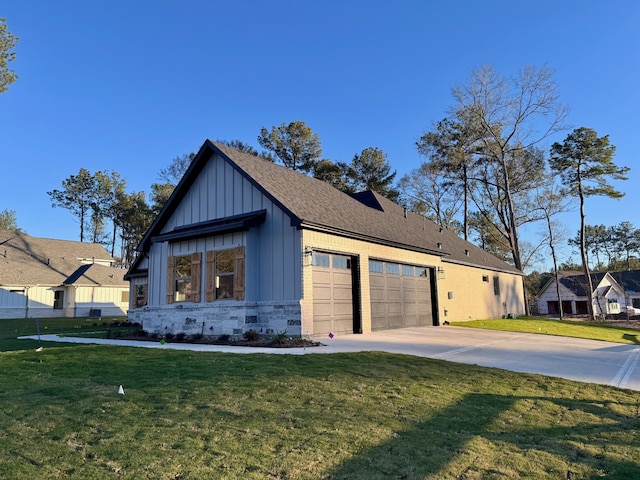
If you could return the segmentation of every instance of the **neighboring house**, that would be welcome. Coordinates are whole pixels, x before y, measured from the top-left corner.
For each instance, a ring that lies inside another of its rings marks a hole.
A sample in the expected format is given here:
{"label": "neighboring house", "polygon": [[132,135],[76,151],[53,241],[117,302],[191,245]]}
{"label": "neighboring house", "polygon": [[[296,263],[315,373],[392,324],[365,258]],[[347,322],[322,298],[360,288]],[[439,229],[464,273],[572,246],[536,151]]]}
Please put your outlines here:
{"label": "neighboring house", "polygon": [[32,237],[24,233],[12,231],[0,231],[0,318],[23,318],[124,316],[128,307],[129,297],[129,285],[123,278],[125,270],[111,267],[113,259],[100,244]]}
{"label": "neighboring house", "polygon": [[[640,270],[632,271],[608,272],[596,272],[591,274],[594,291],[592,300],[593,310],[596,315],[640,314]],[[563,314],[569,315],[586,315],[588,311],[588,302],[586,275],[580,274],[571,274],[563,273],[559,280]],[[537,303],[538,313],[542,315],[559,315],[559,305],[555,279],[553,278],[540,290]]]}
{"label": "neighboring house", "polygon": [[321,181],[211,141],[206,141],[139,245],[140,256],[125,277],[131,281],[129,320],[142,323],[147,332],[239,334],[251,329],[267,334],[286,332],[291,335],[318,335],[360,333],[393,328],[430,325],[451,321],[525,314],[522,272],[419,215],[412,213],[371,190],[350,196]]}

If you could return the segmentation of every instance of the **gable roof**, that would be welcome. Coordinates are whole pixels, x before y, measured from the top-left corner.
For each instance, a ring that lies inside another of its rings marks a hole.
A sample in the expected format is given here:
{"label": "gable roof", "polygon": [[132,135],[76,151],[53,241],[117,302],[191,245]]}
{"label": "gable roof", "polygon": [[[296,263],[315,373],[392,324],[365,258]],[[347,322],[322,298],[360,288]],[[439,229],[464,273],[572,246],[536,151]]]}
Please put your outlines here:
{"label": "gable roof", "polygon": [[126,285],[123,279],[124,270],[92,262],[112,262],[113,259],[100,244],[32,237],[22,232],[8,231],[0,231],[0,285],[15,286],[52,285],[74,284],[79,285]]}
{"label": "gable roof", "polygon": [[[560,283],[570,290],[578,297],[587,297],[587,282],[585,274],[580,275],[572,275],[564,276],[559,279]],[[606,274],[606,272],[594,272],[590,274],[594,289],[602,280]]]}
{"label": "gable roof", "polygon": [[203,145],[169,199],[141,241],[139,251],[147,252],[152,239],[157,236],[209,159],[214,155],[219,155],[236,169],[288,215],[293,226],[316,230],[440,256],[444,261],[519,274],[523,274],[512,266],[420,215],[410,212],[379,194],[371,191],[364,192],[351,196],[340,191],[327,183],[252,155],[246,154],[208,139]]}
{"label": "gable roof", "polygon": [[624,271],[610,272],[610,274],[622,288],[626,294],[636,294],[640,295],[640,270],[630,270],[628,271]]}

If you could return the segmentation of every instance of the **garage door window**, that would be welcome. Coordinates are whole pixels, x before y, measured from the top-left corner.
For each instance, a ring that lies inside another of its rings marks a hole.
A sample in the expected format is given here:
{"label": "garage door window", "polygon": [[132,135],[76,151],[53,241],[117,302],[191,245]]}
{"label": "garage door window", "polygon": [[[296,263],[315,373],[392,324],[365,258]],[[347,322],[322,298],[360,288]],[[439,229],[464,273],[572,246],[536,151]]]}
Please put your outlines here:
{"label": "garage door window", "polygon": [[383,263],[379,261],[370,260],[369,263],[369,271],[372,272],[382,273],[383,271]]}
{"label": "garage door window", "polygon": [[398,264],[388,263],[386,265],[386,273],[389,274],[399,274],[400,272],[399,266]]}
{"label": "garage door window", "polygon": [[350,269],[351,265],[349,264],[351,263],[350,258],[344,257],[333,256],[333,268],[346,269]]}
{"label": "garage door window", "polygon": [[414,276],[414,268],[413,266],[403,265],[402,268],[402,275],[405,276]]}
{"label": "garage door window", "polygon": [[314,253],[313,256],[313,265],[316,266],[325,267],[329,267],[330,265],[330,259],[329,255],[324,254],[320,254]]}

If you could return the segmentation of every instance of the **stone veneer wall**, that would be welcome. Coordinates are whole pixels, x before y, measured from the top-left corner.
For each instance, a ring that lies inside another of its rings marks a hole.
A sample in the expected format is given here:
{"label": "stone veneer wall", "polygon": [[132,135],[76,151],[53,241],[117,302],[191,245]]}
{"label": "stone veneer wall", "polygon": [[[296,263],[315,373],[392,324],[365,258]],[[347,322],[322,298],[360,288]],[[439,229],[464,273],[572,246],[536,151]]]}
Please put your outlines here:
{"label": "stone veneer wall", "polygon": [[146,307],[128,311],[128,321],[140,323],[146,332],[159,334],[170,333],[184,333],[188,335],[201,334],[208,336],[216,336],[225,335],[240,336],[248,330],[254,330],[263,335],[271,335],[284,332],[291,336],[301,336],[301,310],[299,302],[220,302],[208,304],[199,304],[181,303],[156,307]]}

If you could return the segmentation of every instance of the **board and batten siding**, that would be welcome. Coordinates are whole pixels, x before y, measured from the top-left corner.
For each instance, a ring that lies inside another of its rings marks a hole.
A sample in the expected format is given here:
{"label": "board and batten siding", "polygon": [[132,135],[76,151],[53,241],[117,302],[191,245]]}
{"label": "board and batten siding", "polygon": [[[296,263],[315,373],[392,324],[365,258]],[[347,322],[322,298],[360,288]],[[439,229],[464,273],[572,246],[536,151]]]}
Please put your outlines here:
{"label": "board and batten siding", "polygon": [[76,288],[70,287],[70,291],[75,290],[74,307],[76,317],[89,317],[91,309],[100,309],[102,317],[119,316],[125,315],[128,308],[129,287],[110,287],[88,286],[79,286]]}
{"label": "board and batten siding", "polygon": [[[230,164],[218,155],[213,154],[163,227],[162,234],[179,227],[262,210],[266,210],[265,222],[244,232],[239,232],[183,241],[152,243],[149,254],[149,280],[148,305],[153,306],[166,305],[167,260],[169,256],[184,255],[212,250],[219,250],[241,246],[245,246],[245,301],[299,301],[302,296],[302,260],[300,231],[291,226],[291,219],[259,189]],[[202,289],[201,298],[206,298]],[[203,280],[201,289],[206,288]]]}

